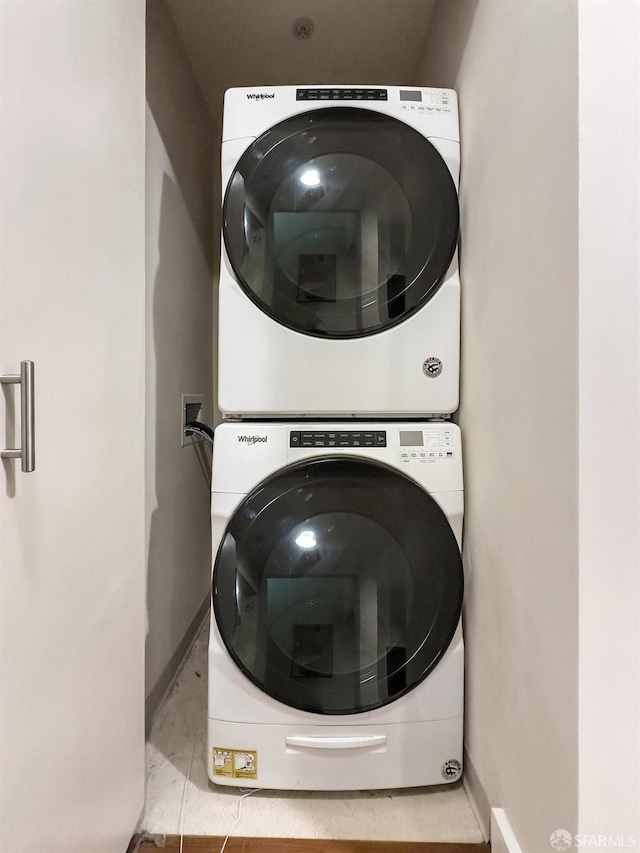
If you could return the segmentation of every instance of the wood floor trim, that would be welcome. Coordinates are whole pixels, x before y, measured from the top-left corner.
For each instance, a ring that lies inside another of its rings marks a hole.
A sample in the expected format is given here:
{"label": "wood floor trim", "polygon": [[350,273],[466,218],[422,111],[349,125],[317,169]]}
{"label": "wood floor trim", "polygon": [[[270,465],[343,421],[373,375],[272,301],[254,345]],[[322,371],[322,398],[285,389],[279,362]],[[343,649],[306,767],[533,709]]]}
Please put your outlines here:
{"label": "wood floor trim", "polygon": [[[490,845],[486,843],[477,844],[457,843],[373,841],[273,838],[229,837],[225,849],[225,853],[490,853]],[[133,837],[128,853],[159,853],[159,849],[167,853],[177,853],[180,849],[180,836],[170,835],[159,839],[157,844],[153,841],[142,841],[138,835]],[[184,836],[182,850],[186,853],[219,853],[224,842],[224,836]]]}

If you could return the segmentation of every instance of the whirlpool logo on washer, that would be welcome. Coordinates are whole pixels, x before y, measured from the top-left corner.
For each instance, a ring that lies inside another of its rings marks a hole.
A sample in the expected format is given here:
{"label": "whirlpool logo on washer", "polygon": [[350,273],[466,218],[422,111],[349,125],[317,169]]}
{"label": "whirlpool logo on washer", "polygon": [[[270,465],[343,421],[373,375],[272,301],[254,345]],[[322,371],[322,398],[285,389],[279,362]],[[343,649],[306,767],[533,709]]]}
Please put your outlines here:
{"label": "whirlpool logo on washer", "polygon": [[269,440],[267,436],[253,435],[238,435],[238,442],[247,444],[251,445],[261,443],[265,443]]}
{"label": "whirlpool logo on washer", "polygon": [[275,99],[275,93],[247,93],[247,99],[257,101],[261,101],[267,99]]}

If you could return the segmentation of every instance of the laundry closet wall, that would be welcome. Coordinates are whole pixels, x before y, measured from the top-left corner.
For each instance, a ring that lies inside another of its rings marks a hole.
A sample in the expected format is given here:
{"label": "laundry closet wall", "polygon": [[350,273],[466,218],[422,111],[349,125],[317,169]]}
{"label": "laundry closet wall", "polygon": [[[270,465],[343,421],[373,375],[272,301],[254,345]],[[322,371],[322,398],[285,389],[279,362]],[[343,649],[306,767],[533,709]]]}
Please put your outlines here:
{"label": "laundry closet wall", "polygon": [[578,447],[578,59],[577,4],[575,0],[437,1],[417,83],[455,87],[461,108],[461,275],[463,287],[461,424],[465,450],[465,564],[468,577],[465,618],[467,657],[466,732],[466,778],[488,822],[489,806],[504,808],[524,851],[547,850],[551,832],[559,828],[576,832],[578,793]]}
{"label": "laundry closet wall", "polygon": [[[213,416],[213,381],[214,275],[213,183],[215,128],[164,0],[149,0],[147,7],[147,159],[146,167],[147,289],[146,509],[147,523],[147,595],[146,688],[148,717],[153,714],[204,612],[202,607],[208,599],[211,555],[209,513],[210,492],[207,471],[194,447],[181,447],[180,413],[182,392],[205,395],[204,419],[210,423]],[[201,458],[208,459],[206,447]]]}
{"label": "laundry closet wall", "polygon": [[639,520],[640,516],[640,331],[639,65],[640,3],[636,0],[437,0],[417,82],[456,87],[461,102],[463,335],[461,423],[465,440],[466,508],[465,516],[467,688],[466,781],[487,821],[489,806],[503,809],[523,851],[549,850],[549,834],[560,828],[585,837],[609,836],[635,846],[640,792],[639,680],[640,638]]}

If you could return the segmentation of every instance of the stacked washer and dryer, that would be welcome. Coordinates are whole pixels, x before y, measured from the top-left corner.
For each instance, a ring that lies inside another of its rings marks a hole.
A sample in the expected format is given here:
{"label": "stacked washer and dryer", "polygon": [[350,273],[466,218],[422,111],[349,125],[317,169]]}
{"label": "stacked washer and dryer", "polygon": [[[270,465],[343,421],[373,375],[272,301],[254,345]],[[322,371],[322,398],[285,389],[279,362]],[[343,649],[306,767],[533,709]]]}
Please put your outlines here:
{"label": "stacked washer and dryer", "polygon": [[228,90],[225,98],[222,151],[223,227],[219,307],[219,406],[225,419],[215,432],[212,481],[213,581],[209,654],[208,773],[215,784],[305,790],[377,789],[441,784],[459,779],[462,769],[464,653],[461,623],[463,487],[460,431],[448,418],[458,405],[459,375],[460,284],[457,265],[459,146],[457,99],[452,90],[388,87],[285,87]]}

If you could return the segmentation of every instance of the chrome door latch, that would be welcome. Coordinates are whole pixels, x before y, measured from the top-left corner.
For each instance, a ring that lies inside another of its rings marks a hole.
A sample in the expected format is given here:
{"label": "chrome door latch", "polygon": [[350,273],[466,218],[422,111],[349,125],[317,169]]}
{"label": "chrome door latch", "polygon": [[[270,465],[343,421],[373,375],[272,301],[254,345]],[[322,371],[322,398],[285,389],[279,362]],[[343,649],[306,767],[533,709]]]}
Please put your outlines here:
{"label": "chrome door latch", "polygon": [[0,452],[0,457],[4,459],[21,458],[21,471],[26,473],[35,471],[35,405],[34,362],[27,360],[20,362],[20,374],[8,374],[0,376],[0,385],[20,384],[21,390],[21,448],[5,449]]}

